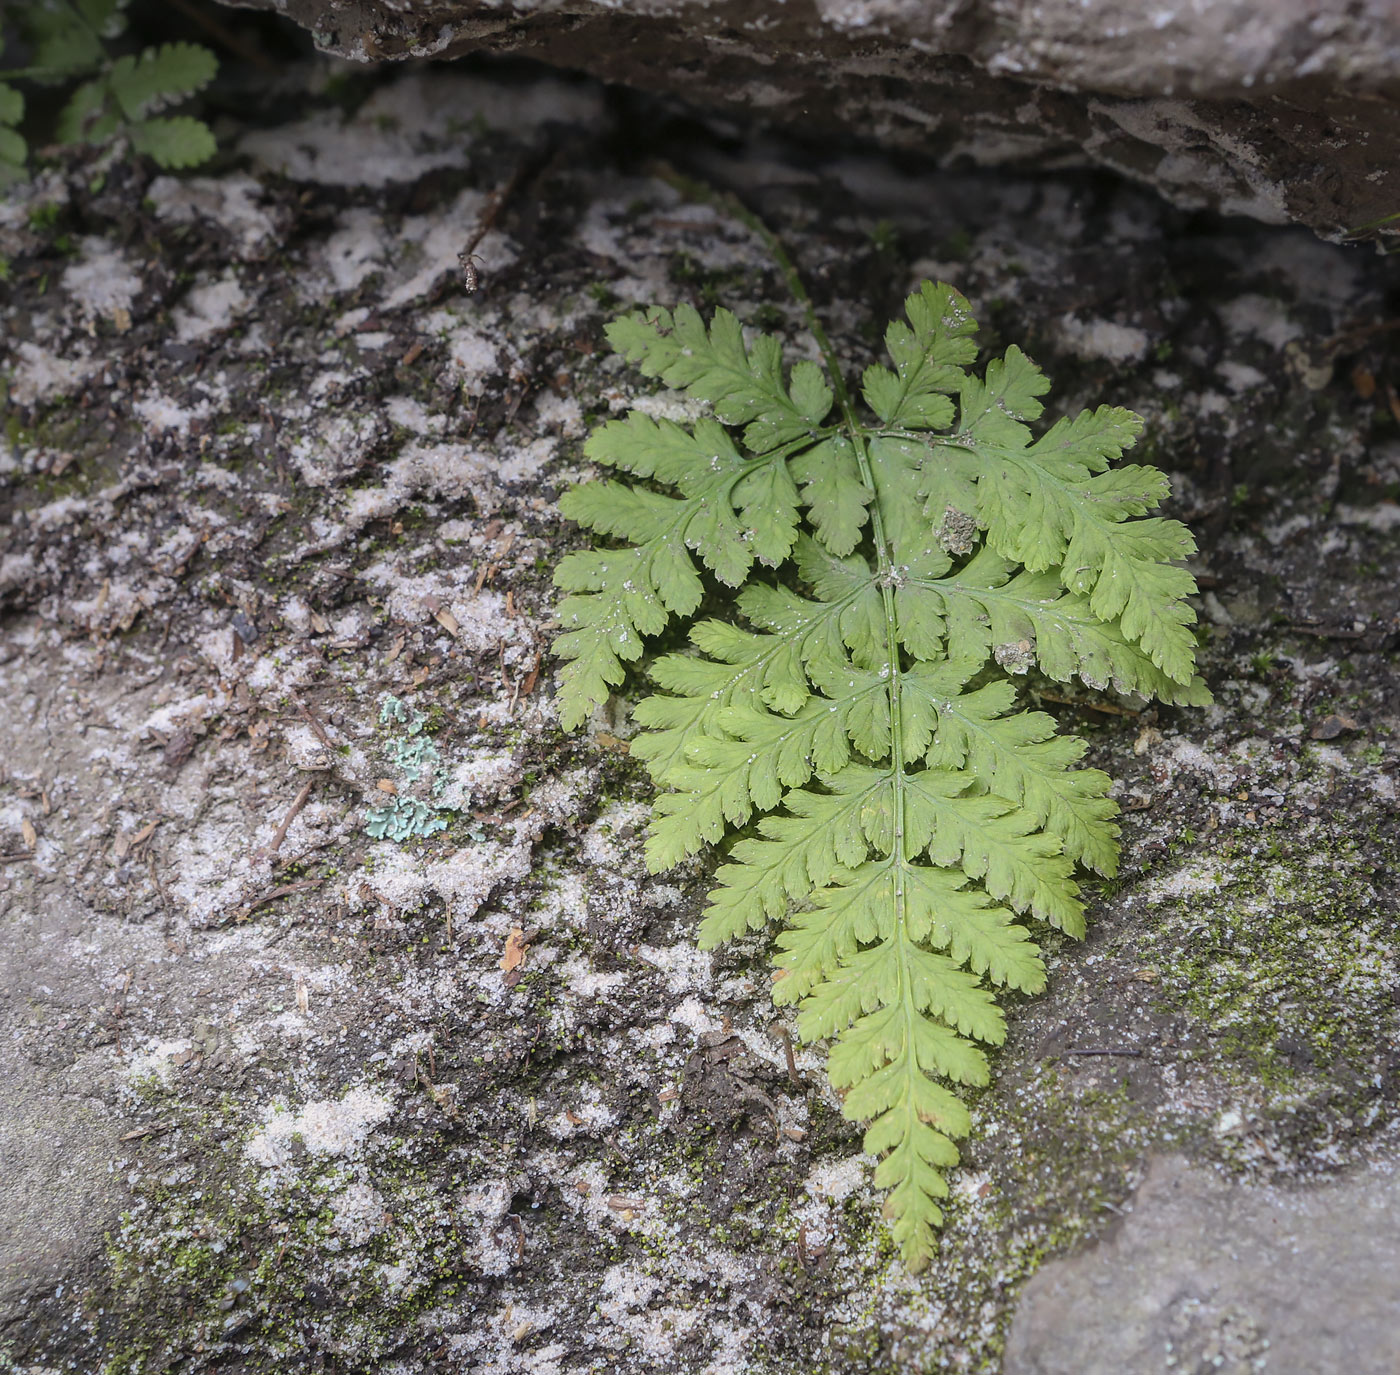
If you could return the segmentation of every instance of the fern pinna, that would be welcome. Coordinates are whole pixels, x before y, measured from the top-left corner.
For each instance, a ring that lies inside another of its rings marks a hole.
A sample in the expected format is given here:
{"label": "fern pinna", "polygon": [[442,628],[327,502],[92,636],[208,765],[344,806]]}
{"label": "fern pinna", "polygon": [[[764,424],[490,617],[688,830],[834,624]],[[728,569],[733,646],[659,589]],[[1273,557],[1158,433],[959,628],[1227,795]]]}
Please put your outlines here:
{"label": "fern pinna", "polygon": [[1046,976],[1028,922],[1084,934],[1076,865],[1112,875],[1118,848],[1107,775],[1078,766],[1085,743],[1058,735],[1048,714],[1018,709],[1012,675],[1036,666],[1048,677],[1188,704],[1209,700],[1194,670],[1190,574],[1176,564],[1195,548],[1183,524],[1144,516],[1166,496],[1167,480],[1151,466],[1110,467],[1142,427],[1134,413],[1105,405],[1032,434],[1048,381],[1016,347],[975,376],[975,325],[966,300],[948,285],[924,284],[884,336],[893,366],[865,370],[858,414],[815,316],[809,317],[832,376],[803,360],[785,377],[778,344],[718,310],[709,329],[691,307],[636,313],[609,326],[609,341],[644,373],[710,404],[714,414],[689,428],[635,412],[593,433],[586,456],[645,482],[589,481],[565,493],[560,507],[576,522],[627,544],[569,554],[561,563],[559,718],[577,727],[670,620],[698,610],[708,574],[733,589],[746,627],[711,618],[692,627],[692,652],[667,654],[650,667],[659,691],[636,706],[633,750],[659,786],[645,854],[655,872],[742,828],[719,870],[699,937],[704,948],[780,921],[774,1000],[798,1006],[800,1036],[832,1041],[828,1070],[848,1118],[862,1122],[901,1256],[915,1270],[927,1261],[969,1112],[950,1086],[987,1083],[986,1046],[1006,1034],[992,988],[1040,991]]}

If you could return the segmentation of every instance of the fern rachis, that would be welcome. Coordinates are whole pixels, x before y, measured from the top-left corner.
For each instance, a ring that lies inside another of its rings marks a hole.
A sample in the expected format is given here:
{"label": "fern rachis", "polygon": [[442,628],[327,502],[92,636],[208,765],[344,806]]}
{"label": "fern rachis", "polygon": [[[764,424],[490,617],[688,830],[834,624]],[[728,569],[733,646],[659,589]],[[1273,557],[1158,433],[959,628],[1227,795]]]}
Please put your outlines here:
{"label": "fern rachis", "polygon": [[597,429],[585,448],[590,459],[644,481],[587,482],[564,495],[564,513],[625,545],[570,554],[560,563],[559,714],[565,727],[578,726],[672,617],[690,617],[701,603],[704,571],[732,589],[745,626],[707,619],[691,627],[691,652],[664,655],[650,669],[659,692],[637,704],[634,749],[659,787],[645,855],[654,872],[740,831],[719,868],[699,937],[705,947],[781,922],[774,1000],[797,1006],[801,1037],[831,1040],[830,1076],[850,1119],[863,1122],[896,1242],[911,1269],[926,1262],[969,1113],[951,1086],[987,1083],[986,1054],[1006,1033],[993,988],[1039,992],[1046,977],[1027,922],[1082,936],[1085,917],[1074,868],[1115,872],[1118,836],[1105,773],[1079,767],[1084,743],[1058,735],[1046,714],[1018,709],[1011,674],[1035,664],[1047,676],[1196,704],[1209,698],[1194,670],[1188,531],[1175,521],[1144,517],[1167,493],[1156,469],[1109,464],[1135,441],[1141,421],[1121,408],[1090,410],[1031,435],[1047,380],[1017,348],[974,375],[975,327],[967,302],[949,286],[924,284],[885,336],[893,366],[865,369],[860,417],[800,284],[787,266],[831,375],[804,361],[785,377],[776,340],[746,342],[736,318],[721,309],[708,329],[690,307],[634,314],[609,326],[609,340],[645,373],[711,403],[715,416],[687,429],[635,413]]}

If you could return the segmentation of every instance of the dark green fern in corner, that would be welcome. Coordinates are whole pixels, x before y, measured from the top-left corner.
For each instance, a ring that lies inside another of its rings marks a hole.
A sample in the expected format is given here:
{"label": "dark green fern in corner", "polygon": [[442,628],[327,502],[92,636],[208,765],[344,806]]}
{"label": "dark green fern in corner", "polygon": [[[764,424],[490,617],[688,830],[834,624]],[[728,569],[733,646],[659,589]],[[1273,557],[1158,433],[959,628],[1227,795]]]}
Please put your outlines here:
{"label": "dark green fern in corner", "polygon": [[215,75],[218,59],[203,46],[178,41],[119,56],[112,56],[107,45],[124,31],[126,0],[32,0],[19,14],[19,24],[31,50],[29,66],[0,70],[0,186],[26,177],[29,147],[20,129],[25,117],[25,98],[13,82],[22,80],[41,85],[73,85],[52,132],[55,143],[104,145],[123,136],[135,152],[146,155],[163,168],[184,168],[206,161],[215,151],[214,135],[202,121],[187,115],[167,115],[161,111],[201,90]]}
{"label": "dark green fern in corner", "polygon": [[562,511],[609,541],[560,563],[558,714],[567,729],[580,725],[670,620],[697,612],[708,575],[736,593],[734,618],[694,624],[690,652],[665,655],[649,671],[659,691],[637,705],[634,749],[659,787],[645,855],[653,872],[739,831],[718,872],[699,937],[704,948],[778,923],[774,1000],[797,1005],[801,1037],[831,1042],[829,1073],[849,1119],[863,1122],[898,1249],[913,1270],[927,1262],[969,1113],[954,1088],[989,1081],[985,1051],[1006,1035],[994,988],[1039,992],[1046,979],[1033,934],[1040,923],[1080,937],[1086,921],[1075,870],[1114,873],[1119,845],[1106,774],[1079,766],[1085,743],[1056,734],[1051,716],[1018,708],[1014,676],[1035,666],[1049,678],[1197,705],[1209,699],[1195,668],[1189,533],[1179,522],[1146,516],[1167,495],[1167,479],[1151,466],[1111,466],[1141,431],[1137,415],[1106,405],[1033,432],[1048,380],[1018,348],[974,373],[976,327],[966,300],[948,285],[923,284],[885,335],[890,365],[866,368],[856,403],[794,273],[783,263],[826,358],[784,369],[778,344],[718,310],[709,328],[691,307],[636,313],[609,326],[609,341],[645,374],[710,404],[714,415],[688,428],[636,412],[593,433],[586,456],[633,479],[587,482],[564,494]]}

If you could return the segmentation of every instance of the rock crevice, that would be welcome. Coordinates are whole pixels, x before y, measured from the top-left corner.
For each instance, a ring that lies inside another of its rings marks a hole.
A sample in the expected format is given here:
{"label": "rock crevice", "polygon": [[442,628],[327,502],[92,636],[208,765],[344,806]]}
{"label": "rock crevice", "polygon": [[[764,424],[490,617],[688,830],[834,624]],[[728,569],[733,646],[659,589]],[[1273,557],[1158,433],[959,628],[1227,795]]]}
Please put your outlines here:
{"label": "rock crevice", "polygon": [[1390,0],[1238,0],[1206,6],[1142,0],[1038,0],[929,4],[921,0],[734,0],[717,4],[685,0],[516,0],[507,8],[492,0],[276,0],[250,0],[285,13],[312,32],[323,50],[358,61],[453,58],[474,52],[525,57],[709,107],[752,113],[818,139],[838,133],[918,152],[945,164],[1035,166],[1066,162],[1105,166],[1153,187],[1178,205],[1246,215],[1272,223],[1300,222],[1333,241],[1400,209],[1400,9]]}

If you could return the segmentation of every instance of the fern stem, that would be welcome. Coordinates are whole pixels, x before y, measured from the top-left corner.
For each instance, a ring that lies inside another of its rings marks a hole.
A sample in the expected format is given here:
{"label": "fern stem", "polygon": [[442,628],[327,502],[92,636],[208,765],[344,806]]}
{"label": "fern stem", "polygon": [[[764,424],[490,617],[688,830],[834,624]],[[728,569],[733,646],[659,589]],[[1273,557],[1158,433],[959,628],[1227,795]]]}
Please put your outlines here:
{"label": "fern stem", "polygon": [[688,199],[727,211],[760,238],[784,278],[788,290],[802,310],[809,330],[817,344],[830,377],[843,416],[849,428],[855,429],[854,412],[834,348],[816,313],[814,305],[796,267],[776,233],[732,191],[723,190],[699,179],[684,175],[667,163],[659,162],[651,168],[656,175]]}
{"label": "fern stem", "polygon": [[46,78],[57,80],[64,79],[104,70],[106,63],[98,62],[69,67],[50,67],[34,66],[23,68],[0,70],[0,82],[15,80],[42,80]]}
{"label": "fern stem", "polygon": [[[898,954],[898,1001],[903,1013],[903,1055],[912,1073],[920,1073],[915,1054],[915,1015],[907,953],[911,943],[908,932],[907,897],[903,875],[906,862],[906,766],[901,709],[901,667],[894,595],[894,563],[883,519],[882,494],[869,459],[866,433],[859,421],[837,356],[801,278],[778,236],[756,215],[731,196],[734,212],[764,241],[806,317],[807,324],[823,356],[849,439],[853,446],[862,482],[876,495],[871,505],[871,529],[885,620],[885,653],[889,674],[888,687],[891,729],[890,768],[893,787],[894,940]],[[910,1089],[904,1107],[912,1115],[917,1111]]]}

